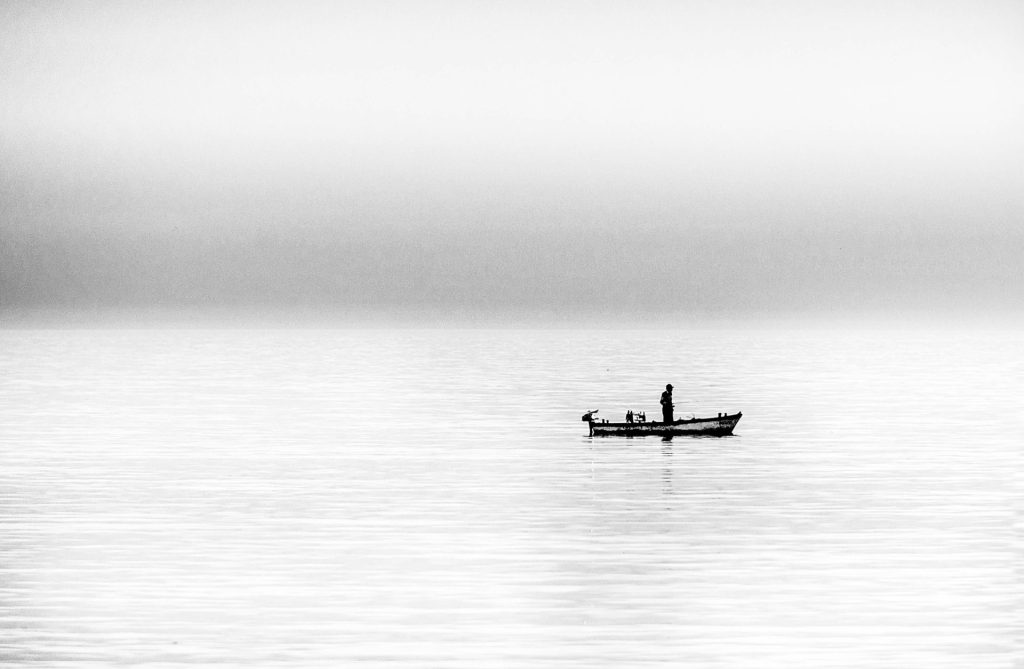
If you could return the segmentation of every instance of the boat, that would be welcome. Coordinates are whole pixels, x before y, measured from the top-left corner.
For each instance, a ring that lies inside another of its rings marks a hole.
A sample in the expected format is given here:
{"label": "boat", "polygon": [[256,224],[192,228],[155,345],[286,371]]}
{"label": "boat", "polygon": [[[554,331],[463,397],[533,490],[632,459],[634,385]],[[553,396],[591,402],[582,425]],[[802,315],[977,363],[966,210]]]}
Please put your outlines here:
{"label": "boat", "polygon": [[640,414],[638,419],[625,422],[610,422],[594,417],[598,410],[590,410],[581,419],[589,424],[590,436],[645,436],[650,435],[666,437],[673,436],[727,436],[731,434],[742,416],[742,412],[731,414],[720,414],[716,417],[700,418],[695,417],[676,420],[670,423],[652,421],[647,423],[644,415]]}

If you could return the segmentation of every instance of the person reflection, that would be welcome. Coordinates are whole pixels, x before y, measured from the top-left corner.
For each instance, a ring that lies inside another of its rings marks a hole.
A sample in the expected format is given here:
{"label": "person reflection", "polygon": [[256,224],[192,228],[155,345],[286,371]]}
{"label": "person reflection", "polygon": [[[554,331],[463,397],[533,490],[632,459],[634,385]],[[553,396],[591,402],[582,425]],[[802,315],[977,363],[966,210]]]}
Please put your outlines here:
{"label": "person reflection", "polygon": [[662,438],[663,445],[661,449],[662,453],[665,457],[664,464],[662,471],[662,494],[666,496],[670,496],[674,494],[673,486],[672,465],[672,448],[671,446],[672,436],[667,436]]}

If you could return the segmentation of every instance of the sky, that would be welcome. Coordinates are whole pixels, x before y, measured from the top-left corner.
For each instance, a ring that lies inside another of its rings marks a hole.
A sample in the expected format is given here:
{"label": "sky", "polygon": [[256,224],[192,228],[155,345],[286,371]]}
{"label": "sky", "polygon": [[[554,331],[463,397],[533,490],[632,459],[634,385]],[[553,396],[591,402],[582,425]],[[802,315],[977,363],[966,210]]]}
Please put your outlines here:
{"label": "sky", "polygon": [[410,317],[443,324],[471,321],[669,321],[692,324],[717,319],[889,320],[916,317],[952,322],[1024,313],[1024,4],[1017,2],[884,1],[466,2],[453,0],[412,2],[8,2],[0,13],[0,326],[45,314],[59,321],[111,313],[130,320],[165,310],[187,319],[214,312],[234,317],[299,314],[341,319]]}

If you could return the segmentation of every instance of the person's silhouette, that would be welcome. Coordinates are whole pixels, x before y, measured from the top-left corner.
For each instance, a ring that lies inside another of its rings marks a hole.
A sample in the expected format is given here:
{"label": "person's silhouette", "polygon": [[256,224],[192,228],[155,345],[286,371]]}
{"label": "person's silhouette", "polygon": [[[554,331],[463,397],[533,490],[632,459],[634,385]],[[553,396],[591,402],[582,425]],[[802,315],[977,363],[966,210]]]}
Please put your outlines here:
{"label": "person's silhouette", "polygon": [[672,423],[674,419],[673,416],[673,410],[674,408],[672,395],[673,387],[671,384],[667,384],[664,392],[662,393],[660,401],[662,407],[663,421],[666,423]]}

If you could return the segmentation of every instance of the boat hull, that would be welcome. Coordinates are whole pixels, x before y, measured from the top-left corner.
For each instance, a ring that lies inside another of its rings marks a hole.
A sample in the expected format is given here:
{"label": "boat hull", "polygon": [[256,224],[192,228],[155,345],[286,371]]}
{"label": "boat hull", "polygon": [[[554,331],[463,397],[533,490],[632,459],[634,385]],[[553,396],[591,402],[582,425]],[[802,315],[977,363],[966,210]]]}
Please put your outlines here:
{"label": "boat hull", "polygon": [[589,421],[590,436],[726,436],[731,435],[742,416],[741,412],[736,414],[707,418],[680,419],[668,424],[661,422],[648,422],[620,423]]}

